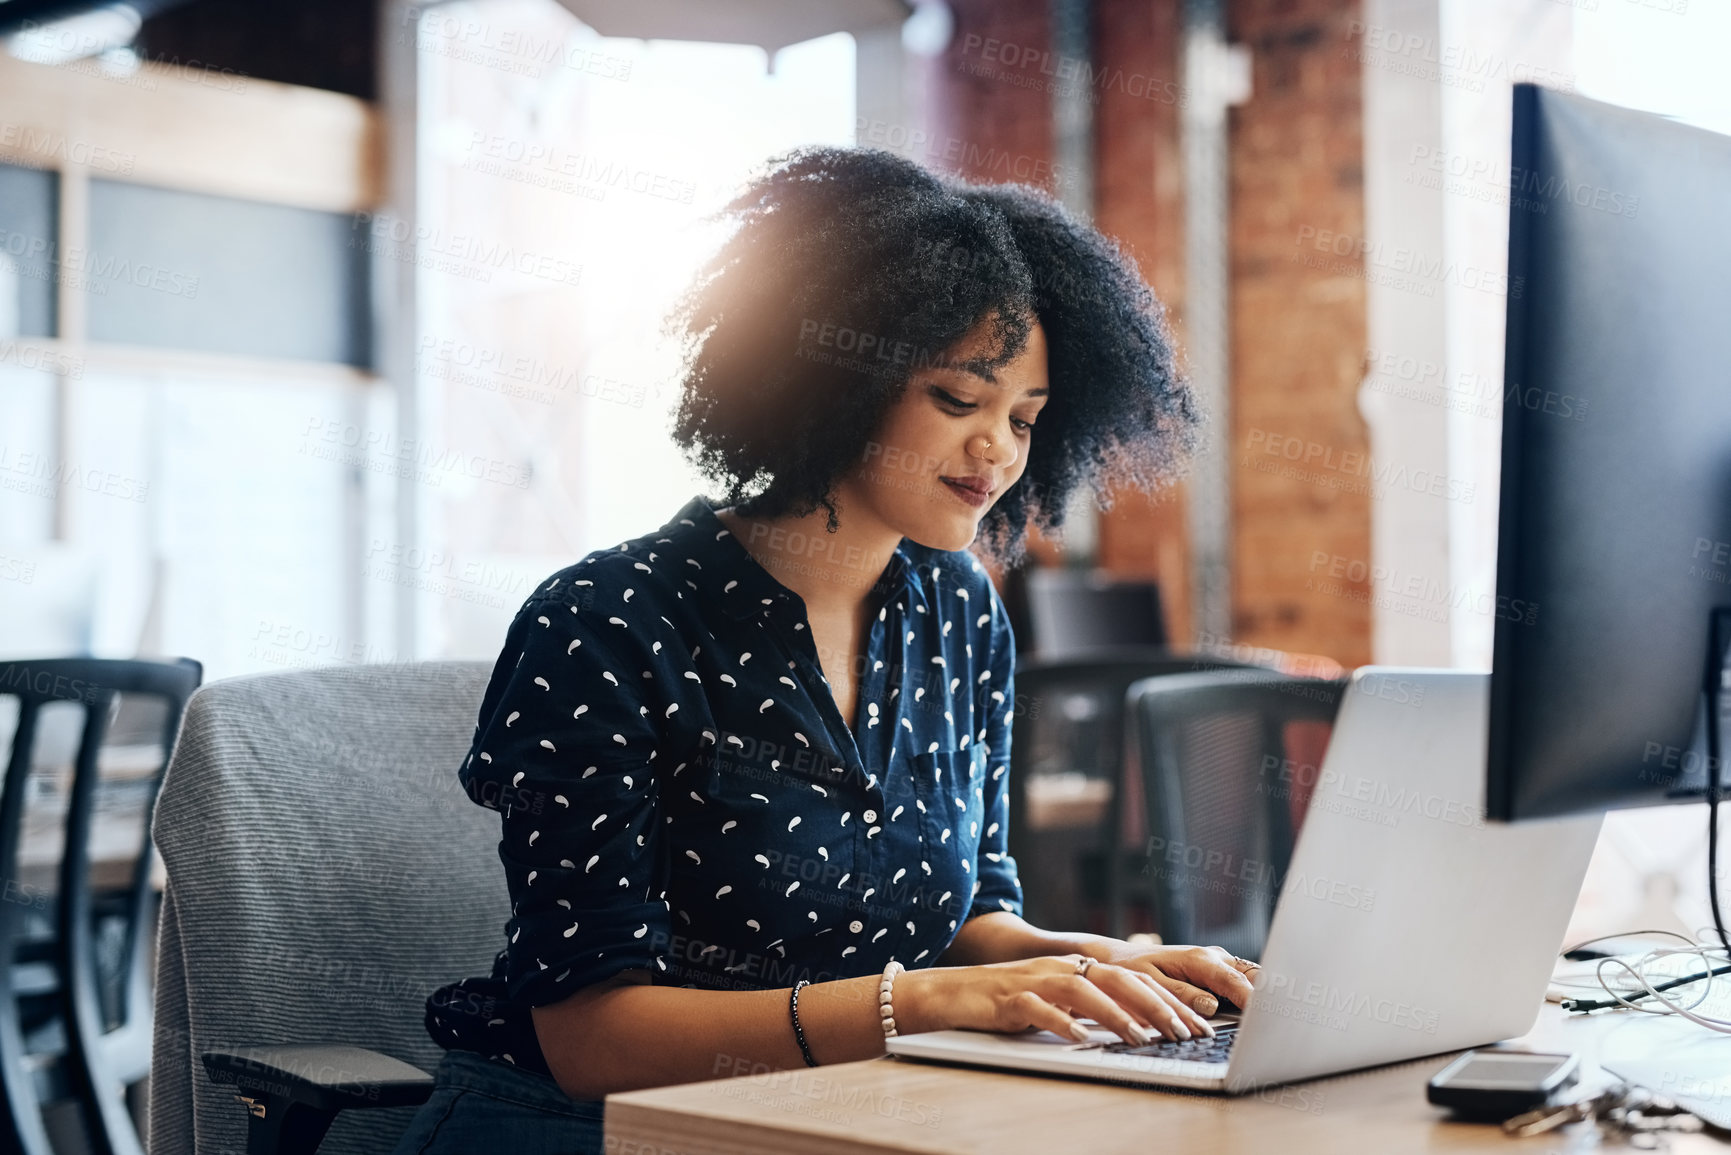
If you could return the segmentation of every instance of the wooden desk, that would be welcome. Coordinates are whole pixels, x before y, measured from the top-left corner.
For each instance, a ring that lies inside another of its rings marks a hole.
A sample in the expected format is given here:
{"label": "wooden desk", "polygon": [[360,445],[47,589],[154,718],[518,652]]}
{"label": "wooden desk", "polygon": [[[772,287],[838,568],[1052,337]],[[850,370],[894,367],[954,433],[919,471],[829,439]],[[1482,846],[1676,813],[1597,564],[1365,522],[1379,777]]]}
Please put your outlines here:
{"label": "wooden desk", "polygon": [[[886,1059],[619,1094],[606,1099],[606,1138],[608,1155],[729,1155],[892,1152],[1145,1154],[1151,1151],[1196,1153],[1277,1151],[1282,1155],[1490,1150],[1531,1154],[1593,1150],[1594,1128],[1580,1124],[1542,1139],[1514,1141],[1493,1126],[1449,1122],[1444,1112],[1425,1101],[1425,1083],[1449,1058],[1438,1056],[1389,1067],[1266,1090],[1238,1098],[1127,1088],[1067,1079],[1007,1074]],[[1517,1042],[1528,1049],[1581,1052],[1584,1082],[1602,1080],[1597,1057],[1653,1054],[1706,1033],[1688,1022],[1620,1011],[1573,1017],[1547,1004],[1534,1031]],[[1727,1151],[1728,1144],[1712,1132],[1670,1137],[1670,1152]]]}
{"label": "wooden desk", "polygon": [[[98,765],[103,788],[92,816],[89,849],[92,888],[98,891],[123,891],[130,887],[140,846],[145,844],[143,789],[162,770],[162,747],[154,745],[104,746],[99,753]],[[57,892],[72,767],[68,764],[33,768],[30,778],[31,790],[21,832],[16,893],[27,898]],[[159,893],[165,886],[165,870],[152,847],[152,883]]]}

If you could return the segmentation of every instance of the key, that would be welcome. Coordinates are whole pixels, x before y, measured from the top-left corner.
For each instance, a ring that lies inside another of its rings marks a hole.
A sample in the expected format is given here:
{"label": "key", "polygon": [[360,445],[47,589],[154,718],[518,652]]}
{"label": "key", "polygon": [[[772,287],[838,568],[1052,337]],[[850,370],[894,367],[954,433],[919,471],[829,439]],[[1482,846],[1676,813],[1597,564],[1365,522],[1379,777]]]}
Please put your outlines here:
{"label": "key", "polygon": [[1503,1127],[1506,1133],[1522,1138],[1547,1132],[1568,1124],[1588,1119],[1597,1120],[1627,1098],[1629,1090],[1624,1084],[1616,1083],[1611,1085],[1597,1095],[1581,1098],[1567,1103],[1544,1106],[1514,1117],[1504,1122]]}
{"label": "key", "polygon": [[1633,1146],[1653,1148],[1660,1144],[1659,1132],[1682,1133],[1698,1132],[1704,1127],[1703,1121],[1673,1101],[1657,1096],[1644,1088],[1632,1088],[1615,1106],[1603,1112],[1599,1119],[1602,1127],[1615,1132]]}
{"label": "key", "polygon": [[1505,1132],[1515,1137],[1524,1138],[1548,1132],[1562,1126],[1587,1118],[1586,1101],[1560,1105],[1541,1107],[1506,1120],[1502,1125]]}

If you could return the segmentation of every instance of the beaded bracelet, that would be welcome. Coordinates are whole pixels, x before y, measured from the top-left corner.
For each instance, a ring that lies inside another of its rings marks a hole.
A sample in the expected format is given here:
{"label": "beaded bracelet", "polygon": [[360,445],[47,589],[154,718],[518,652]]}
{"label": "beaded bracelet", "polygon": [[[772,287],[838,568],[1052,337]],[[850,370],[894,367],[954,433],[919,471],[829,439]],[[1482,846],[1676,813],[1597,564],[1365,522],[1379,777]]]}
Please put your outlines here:
{"label": "beaded bracelet", "polygon": [[811,1052],[799,1020],[797,1007],[799,992],[805,986],[810,984],[810,980],[802,979],[796,982],[790,996],[790,1014],[794,1032],[805,1062],[808,1067],[816,1067],[818,1064]]}
{"label": "beaded bracelet", "polygon": [[880,1015],[885,1039],[896,1037],[898,1032],[893,1014],[892,999],[892,989],[896,976],[905,969],[899,961],[891,960],[885,969],[880,985]]}

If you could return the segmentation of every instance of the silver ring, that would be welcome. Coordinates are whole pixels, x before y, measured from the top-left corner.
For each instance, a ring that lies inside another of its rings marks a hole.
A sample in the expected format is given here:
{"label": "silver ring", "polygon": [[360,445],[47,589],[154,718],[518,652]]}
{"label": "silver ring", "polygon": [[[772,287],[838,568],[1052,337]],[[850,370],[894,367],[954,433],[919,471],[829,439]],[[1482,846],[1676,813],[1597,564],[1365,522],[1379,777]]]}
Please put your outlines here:
{"label": "silver ring", "polygon": [[1238,967],[1242,971],[1249,969],[1260,969],[1260,964],[1237,956],[1231,956],[1232,960]]}
{"label": "silver ring", "polygon": [[1089,969],[1096,961],[1096,960],[1088,956],[1083,956],[1076,965],[1075,970],[1076,975],[1085,977]]}

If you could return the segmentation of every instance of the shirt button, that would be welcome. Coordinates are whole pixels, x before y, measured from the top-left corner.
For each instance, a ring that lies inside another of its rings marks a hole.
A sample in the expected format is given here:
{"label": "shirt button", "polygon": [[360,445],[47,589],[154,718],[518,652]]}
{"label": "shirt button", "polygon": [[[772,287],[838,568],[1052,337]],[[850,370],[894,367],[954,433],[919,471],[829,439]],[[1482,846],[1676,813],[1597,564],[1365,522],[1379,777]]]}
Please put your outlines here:
{"label": "shirt button", "polygon": [[864,811],[862,817],[865,822],[870,823],[876,822],[878,816],[875,810],[868,809]]}
{"label": "shirt button", "polygon": [[855,920],[849,923],[849,931],[856,934],[862,932],[864,928],[863,921]]}

